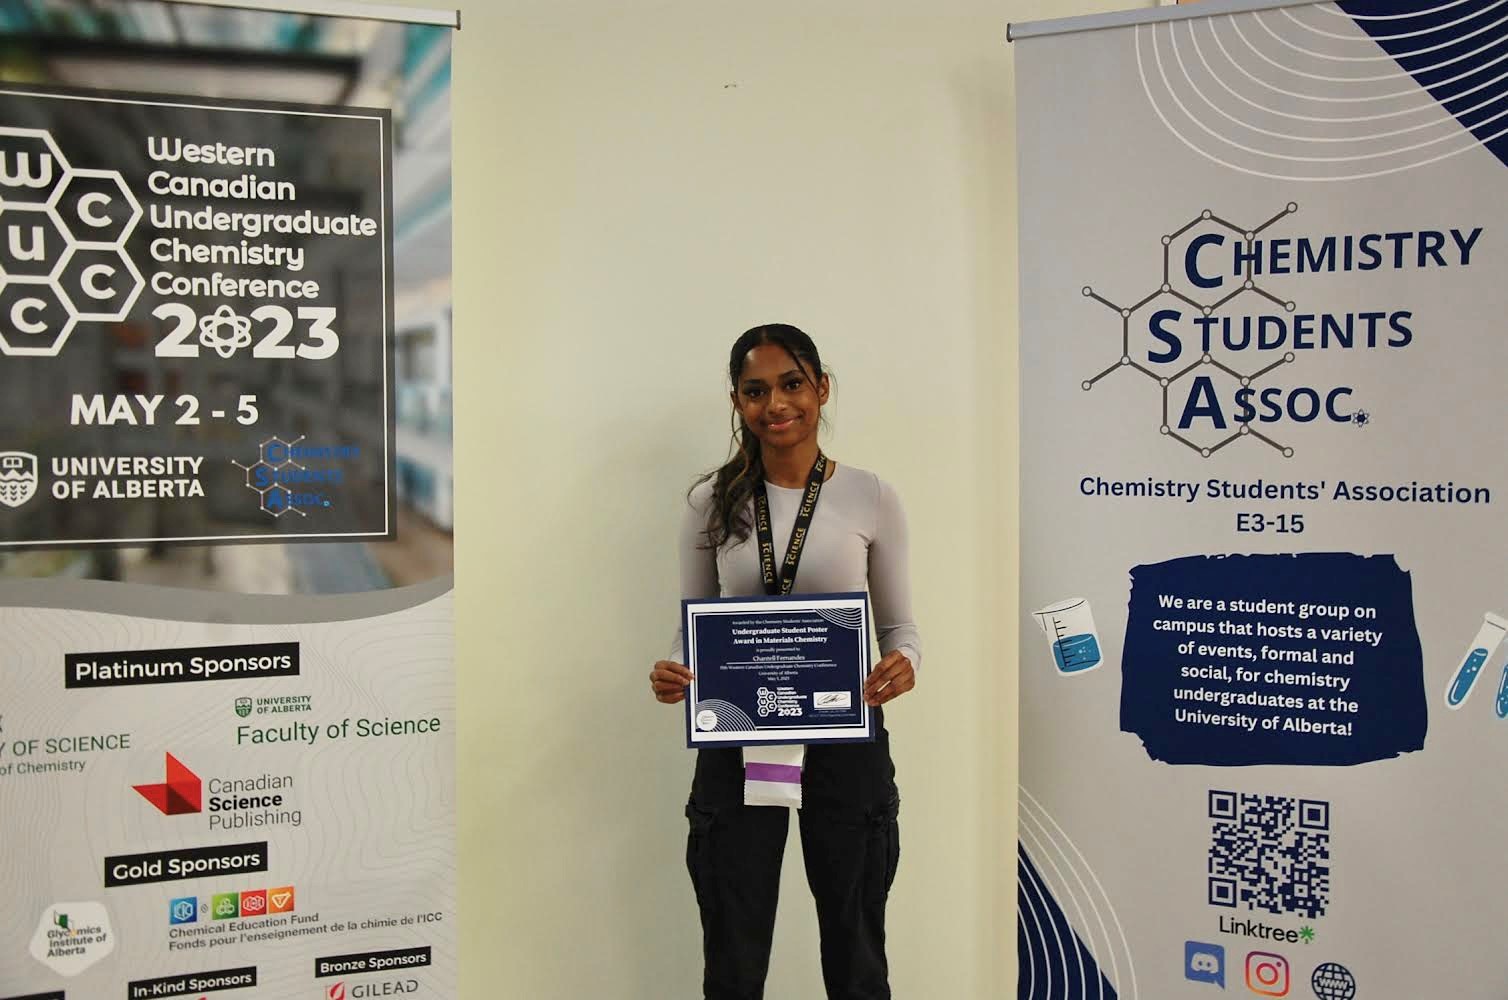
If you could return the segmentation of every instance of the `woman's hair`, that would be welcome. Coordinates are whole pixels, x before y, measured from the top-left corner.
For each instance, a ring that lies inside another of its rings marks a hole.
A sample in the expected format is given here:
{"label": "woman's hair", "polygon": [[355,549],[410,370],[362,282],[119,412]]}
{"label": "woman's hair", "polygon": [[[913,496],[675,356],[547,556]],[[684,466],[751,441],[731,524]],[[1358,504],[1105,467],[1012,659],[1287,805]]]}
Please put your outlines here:
{"label": "woman's hair", "polygon": [[[736,407],[731,415],[733,424],[731,456],[725,464],[700,477],[692,488],[710,481],[713,489],[706,530],[706,547],[716,549],[729,540],[741,542],[747,539],[752,528],[749,508],[756,485],[764,479],[764,469],[759,438],[744,424]],[[777,323],[757,326],[746,331],[734,343],[730,351],[728,371],[731,389],[736,394],[746,355],[757,346],[774,345],[782,348],[793,358],[815,388],[825,373],[816,346],[807,334],[795,326]]]}

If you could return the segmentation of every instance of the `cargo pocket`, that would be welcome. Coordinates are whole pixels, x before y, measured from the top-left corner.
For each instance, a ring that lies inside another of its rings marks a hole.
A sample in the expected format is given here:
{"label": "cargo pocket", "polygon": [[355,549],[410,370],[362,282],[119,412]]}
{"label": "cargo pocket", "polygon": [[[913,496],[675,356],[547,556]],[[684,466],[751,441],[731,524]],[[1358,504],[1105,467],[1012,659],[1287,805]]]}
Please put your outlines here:
{"label": "cargo pocket", "polygon": [[893,791],[889,799],[882,804],[873,808],[868,815],[870,866],[876,877],[872,883],[875,896],[879,901],[887,897],[896,876],[900,852],[900,842],[898,821],[899,799],[898,793]]}
{"label": "cargo pocket", "polygon": [[700,912],[705,916],[711,902],[717,895],[712,889],[715,874],[712,869],[711,839],[716,817],[712,811],[700,808],[690,799],[684,811],[689,823],[686,852],[686,864]]}

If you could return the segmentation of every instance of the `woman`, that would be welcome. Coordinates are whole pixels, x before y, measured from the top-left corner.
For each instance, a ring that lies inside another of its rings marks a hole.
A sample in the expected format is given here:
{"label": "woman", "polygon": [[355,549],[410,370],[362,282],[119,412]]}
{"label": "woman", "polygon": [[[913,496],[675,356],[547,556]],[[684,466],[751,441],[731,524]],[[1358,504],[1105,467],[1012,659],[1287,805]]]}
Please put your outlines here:
{"label": "woman", "polygon": [[[817,905],[824,982],[830,1000],[889,998],[883,912],[899,855],[898,800],[881,705],[914,688],[921,643],[910,610],[906,524],[896,493],[874,474],[826,460],[818,446],[818,427],[830,386],[813,341],[795,326],[773,324],[752,328],[734,342],[729,361],[736,455],[693,486],[680,536],[682,595],[688,599],[766,594],[766,567],[796,577],[786,588],[793,593],[869,592],[882,658],[873,668],[862,693],[875,712],[877,738],[873,743],[816,745],[806,749],[799,818],[807,880]],[[690,824],[687,859],[704,931],[704,993],[706,1000],[755,1000],[763,996],[789,812],[786,808],[744,804],[744,765],[738,748],[699,749],[687,814]],[[774,560],[787,550],[803,488],[825,475],[797,565],[763,566],[753,526],[754,504],[767,496]],[[671,659],[657,662],[649,675],[657,701],[678,704],[691,681],[679,638]]]}

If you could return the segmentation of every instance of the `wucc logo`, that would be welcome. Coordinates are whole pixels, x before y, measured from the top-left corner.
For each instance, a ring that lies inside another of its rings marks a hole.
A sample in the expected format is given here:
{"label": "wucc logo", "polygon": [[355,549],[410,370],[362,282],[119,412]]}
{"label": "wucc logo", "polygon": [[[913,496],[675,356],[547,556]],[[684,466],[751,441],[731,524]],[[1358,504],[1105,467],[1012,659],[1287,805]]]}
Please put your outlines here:
{"label": "wucc logo", "polygon": [[124,247],[143,211],[118,171],[71,167],[47,130],[0,126],[0,354],[11,356],[57,356],[79,321],[112,322],[124,321],[145,283]]}

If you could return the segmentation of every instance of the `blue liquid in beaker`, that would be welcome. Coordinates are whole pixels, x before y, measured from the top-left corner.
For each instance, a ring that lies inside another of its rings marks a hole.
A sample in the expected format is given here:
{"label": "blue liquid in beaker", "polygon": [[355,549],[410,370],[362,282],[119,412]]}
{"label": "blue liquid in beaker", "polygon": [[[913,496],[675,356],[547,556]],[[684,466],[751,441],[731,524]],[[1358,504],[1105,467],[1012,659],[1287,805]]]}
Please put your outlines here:
{"label": "blue liquid in beaker", "polygon": [[1496,711],[1497,717],[1501,719],[1508,718],[1508,665],[1505,665],[1502,679],[1496,701]]}
{"label": "blue liquid in beaker", "polygon": [[1460,705],[1469,694],[1488,655],[1488,649],[1481,647],[1477,647],[1471,651],[1459,669],[1447,696],[1448,704],[1452,706]]}
{"label": "blue liquid in beaker", "polygon": [[1101,653],[1094,634],[1085,633],[1058,639],[1052,645],[1055,662],[1060,672],[1071,673],[1088,669],[1100,663]]}

